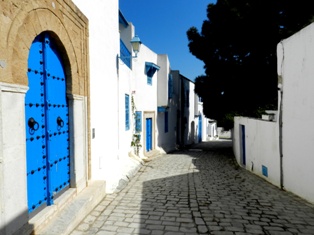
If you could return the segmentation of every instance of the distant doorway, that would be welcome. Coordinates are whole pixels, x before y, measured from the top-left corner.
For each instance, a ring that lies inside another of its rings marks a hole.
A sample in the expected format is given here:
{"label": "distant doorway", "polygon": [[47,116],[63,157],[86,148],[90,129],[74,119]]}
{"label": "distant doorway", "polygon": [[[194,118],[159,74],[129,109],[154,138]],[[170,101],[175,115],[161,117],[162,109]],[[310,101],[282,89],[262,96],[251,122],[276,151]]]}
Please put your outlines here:
{"label": "distant doorway", "polygon": [[246,164],[246,149],[245,145],[246,147],[245,138],[245,125],[240,125],[240,140],[241,144],[240,142],[241,160],[241,164],[245,166]]}
{"label": "distant doorway", "polygon": [[198,123],[198,141],[199,143],[202,142],[202,116],[200,113]]}
{"label": "distant doorway", "polygon": [[152,118],[146,118],[146,151],[148,152],[152,150]]}
{"label": "distant doorway", "polygon": [[155,150],[155,124],[156,126],[155,112],[151,111],[144,111],[143,118],[144,122],[145,121],[144,125],[144,129],[143,134],[144,134],[143,138],[144,144],[143,142],[143,147],[144,155],[150,155],[151,152]]}

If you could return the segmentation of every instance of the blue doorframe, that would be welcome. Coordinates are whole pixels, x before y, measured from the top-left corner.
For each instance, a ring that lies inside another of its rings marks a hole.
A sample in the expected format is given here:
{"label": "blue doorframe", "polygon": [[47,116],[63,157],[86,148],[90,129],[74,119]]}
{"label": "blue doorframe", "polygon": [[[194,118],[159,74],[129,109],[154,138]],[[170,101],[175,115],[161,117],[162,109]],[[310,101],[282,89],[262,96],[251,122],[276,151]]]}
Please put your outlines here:
{"label": "blue doorframe", "polygon": [[202,142],[202,116],[200,113],[198,123],[198,142]]}
{"label": "blue doorframe", "polygon": [[240,133],[241,137],[240,135],[241,145],[241,162],[245,167],[246,163],[246,150],[245,135],[245,125],[240,125]]}
{"label": "blue doorframe", "polygon": [[152,118],[146,118],[146,150],[147,152],[152,150],[153,143],[151,142],[153,142],[152,135]]}
{"label": "blue doorframe", "polygon": [[28,61],[28,76],[29,88],[25,98],[26,146],[28,207],[29,213],[44,205],[52,205],[56,196],[62,191],[68,187],[70,182],[70,165],[69,142],[68,105],[66,94],[66,81],[65,74],[61,59],[54,41],[50,39],[49,33],[45,32],[36,37],[31,46]]}

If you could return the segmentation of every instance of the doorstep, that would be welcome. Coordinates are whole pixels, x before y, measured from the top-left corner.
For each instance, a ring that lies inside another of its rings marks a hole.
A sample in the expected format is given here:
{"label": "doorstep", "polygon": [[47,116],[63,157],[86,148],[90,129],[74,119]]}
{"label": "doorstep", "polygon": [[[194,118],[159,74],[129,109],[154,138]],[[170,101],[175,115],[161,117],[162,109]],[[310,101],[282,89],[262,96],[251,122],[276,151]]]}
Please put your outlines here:
{"label": "doorstep", "polygon": [[105,181],[91,181],[86,188],[76,195],[76,188],[71,188],[68,190],[59,198],[55,200],[55,204],[46,208],[31,219],[29,220],[29,224],[34,227],[34,231],[30,234],[39,235],[68,235],[85,217],[89,213],[95,208],[106,195],[105,190]]}

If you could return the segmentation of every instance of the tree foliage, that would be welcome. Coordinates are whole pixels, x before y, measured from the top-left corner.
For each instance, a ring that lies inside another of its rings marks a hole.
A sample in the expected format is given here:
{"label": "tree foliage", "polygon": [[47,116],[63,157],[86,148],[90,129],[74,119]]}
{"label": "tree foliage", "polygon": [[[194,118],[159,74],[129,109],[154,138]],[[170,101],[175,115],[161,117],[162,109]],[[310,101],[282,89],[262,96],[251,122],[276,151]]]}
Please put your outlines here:
{"label": "tree foliage", "polygon": [[257,117],[260,111],[268,107],[277,107],[277,65],[276,48],[278,43],[312,22],[314,13],[311,7],[311,1],[302,0],[298,1],[286,0],[217,0],[217,4],[209,4],[207,8],[207,19],[203,23],[201,31],[192,26],[187,32],[189,50],[195,56],[204,62],[205,75],[198,76],[195,80],[195,91],[204,101],[204,113],[208,118],[212,118],[218,121],[218,125],[229,129],[233,127],[233,115]]}

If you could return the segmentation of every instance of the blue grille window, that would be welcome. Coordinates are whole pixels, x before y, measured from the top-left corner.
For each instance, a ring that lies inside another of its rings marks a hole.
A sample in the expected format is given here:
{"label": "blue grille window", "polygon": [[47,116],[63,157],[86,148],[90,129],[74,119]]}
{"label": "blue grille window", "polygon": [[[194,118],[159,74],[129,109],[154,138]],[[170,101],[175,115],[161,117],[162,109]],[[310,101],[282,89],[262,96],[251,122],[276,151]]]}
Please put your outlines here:
{"label": "blue grille window", "polygon": [[131,67],[131,54],[130,52],[121,39],[120,40],[120,58],[126,66],[127,65],[130,69]]}
{"label": "blue grille window", "polygon": [[160,69],[160,67],[159,66],[154,64],[154,63],[149,62],[145,62],[145,69],[147,77],[147,83],[148,85],[152,85],[152,81],[153,75],[156,74],[154,73]]}
{"label": "blue grille window", "polygon": [[136,132],[141,132],[142,130],[142,112],[140,111],[136,111],[135,114],[135,126]]}
{"label": "blue grille window", "polygon": [[125,94],[125,129],[128,130],[130,129],[130,102],[129,95],[127,94]]}

